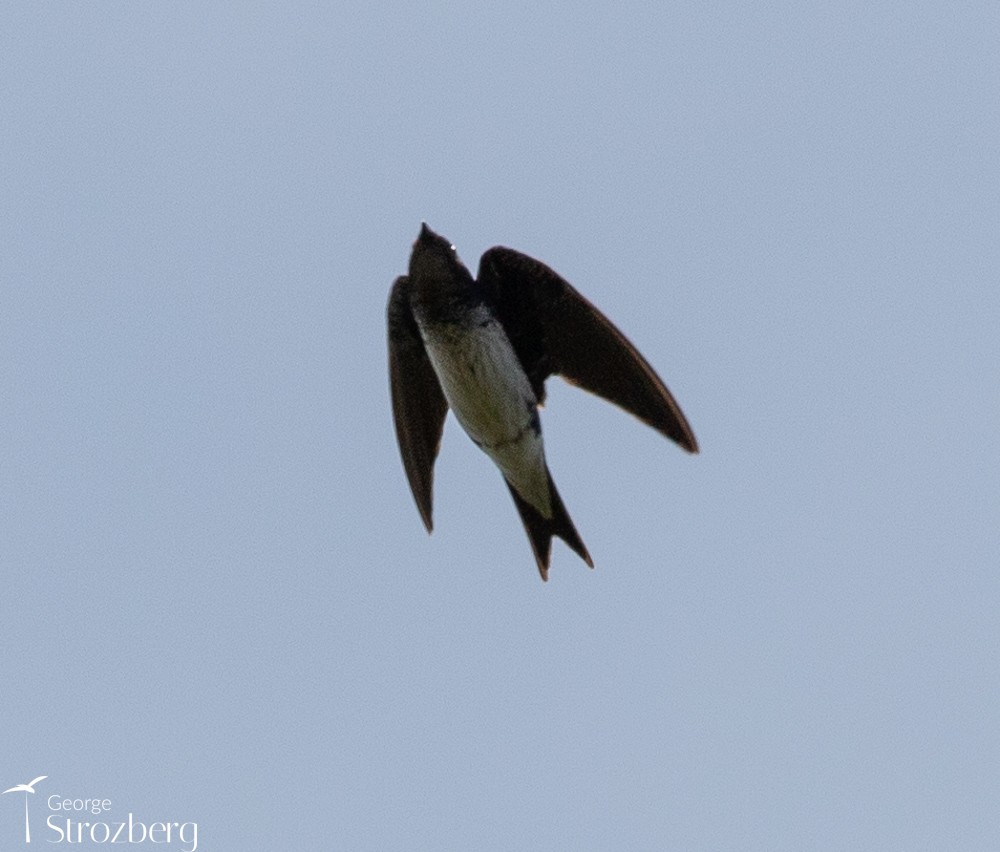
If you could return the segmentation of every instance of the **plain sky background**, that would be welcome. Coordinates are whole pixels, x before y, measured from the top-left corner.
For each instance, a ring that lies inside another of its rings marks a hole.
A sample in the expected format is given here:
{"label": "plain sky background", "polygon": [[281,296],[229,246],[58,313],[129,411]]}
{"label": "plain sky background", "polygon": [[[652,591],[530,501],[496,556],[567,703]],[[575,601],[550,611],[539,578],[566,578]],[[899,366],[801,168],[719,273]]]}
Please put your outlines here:
{"label": "plain sky background", "polygon": [[[685,3],[6,3],[0,13],[0,719],[0,787],[48,775],[31,802],[34,839],[46,840],[47,795],[110,797],[113,818],[199,822],[199,849],[987,850],[1000,848],[1000,13],[998,3]],[[511,245],[549,263],[610,316],[658,369],[686,411],[703,449],[693,458],[620,411],[553,378],[542,420],[551,470],[597,568],[594,572],[556,541],[550,583],[541,583],[514,507],[497,471],[449,418],[436,471],[435,534],[426,536],[406,483],[391,425],[383,317],[390,284],[404,269],[422,219],[453,241],[470,267],[491,244]],[[22,799],[0,798],[0,847],[21,849]]]}

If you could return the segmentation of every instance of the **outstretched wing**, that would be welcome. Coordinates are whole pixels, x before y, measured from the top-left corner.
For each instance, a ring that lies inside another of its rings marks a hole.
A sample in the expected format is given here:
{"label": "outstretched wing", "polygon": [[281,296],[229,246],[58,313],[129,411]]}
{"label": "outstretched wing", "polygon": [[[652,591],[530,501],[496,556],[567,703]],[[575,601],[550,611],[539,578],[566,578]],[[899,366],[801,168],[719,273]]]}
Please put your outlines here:
{"label": "outstretched wing", "polygon": [[27,786],[33,788],[35,784],[48,777],[46,776],[39,776],[30,782]]}
{"label": "outstretched wing", "polygon": [[550,374],[559,374],[569,381],[625,409],[690,452],[698,452],[697,441],[679,406],[661,379],[634,346],[602,313],[548,266],[522,253],[503,247],[494,247],[481,257],[477,282],[484,296],[492,302],[540,401],[544,400],[544,381]]}
{"label": "outstretched wing", "polygon": [[403,463],[416,504],[428,531],[432,531],[432,504],[433,466],[439,449],[443,425],[448,406],[424,346],[410,307],[407,277],[401,276],[394,281],[387,308],[388,353],[392,405],[397,439]]}

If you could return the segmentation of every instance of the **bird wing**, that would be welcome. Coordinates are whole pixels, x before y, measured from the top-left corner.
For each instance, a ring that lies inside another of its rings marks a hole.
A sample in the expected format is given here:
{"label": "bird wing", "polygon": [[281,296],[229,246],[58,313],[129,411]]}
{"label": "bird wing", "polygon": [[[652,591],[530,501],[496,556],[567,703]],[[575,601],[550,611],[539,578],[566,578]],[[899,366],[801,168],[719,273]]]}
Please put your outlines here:
{"label": "bird wing", "polygon": [[484,296],[492,302],[541,403],[544,399],[544,381],[549,375],[558,374],[570,382],[623,408],[692,453],[699,451],[697,441],[677,402],[648,362],[610,320],[547,265],[509,248],[495,247],[482,254],[477,282]]}
{"label": "bird wing", "polygon": [[433,467],[440,445],[444,420],[449,407],[427,354],[410,306],[408,277],[402,276],[394,281],[387,308],[388,353],[391,397],[396,434],[403,463],[415,501],[428,532],[432,531],[432,503]]}
{"label": "bird wing", "polygon": [[33,788],[35,784],[42,780],[43,780],[48,777],[46,776],[39,776],[30,782],[27,786]]}

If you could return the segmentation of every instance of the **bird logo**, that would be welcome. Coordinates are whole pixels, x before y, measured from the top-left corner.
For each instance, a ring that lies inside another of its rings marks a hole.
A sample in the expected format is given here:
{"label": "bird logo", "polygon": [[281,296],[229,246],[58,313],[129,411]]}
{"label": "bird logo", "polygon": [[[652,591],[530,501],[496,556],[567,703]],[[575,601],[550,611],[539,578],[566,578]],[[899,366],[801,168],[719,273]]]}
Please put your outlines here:
{"label": "bird logo", "polygon": [[35,778],[29,784],[19,784],[3,791],[0,795],[15,792],[25,792],[25,843],[30,843],[30,832],[28,812],[28,799],[27,794],[35,794],[34,785],[48,777],[43,775]]}

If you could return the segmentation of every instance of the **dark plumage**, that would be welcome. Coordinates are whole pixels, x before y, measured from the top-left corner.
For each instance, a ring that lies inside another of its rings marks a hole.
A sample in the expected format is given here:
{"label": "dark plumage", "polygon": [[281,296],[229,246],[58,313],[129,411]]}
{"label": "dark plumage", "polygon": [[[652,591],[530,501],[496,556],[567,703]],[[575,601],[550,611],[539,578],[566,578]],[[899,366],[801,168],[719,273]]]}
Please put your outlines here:
{"label": "dark plumage", "polygon": [[561,537],[590,567],[594,565],[560,498],[545,463],[537,408],[545,399],[545,380],[553,373],[622,407],[690,452],[698,452],[697,442],[682,412],[659,376],[623,334],[595,307],[547,265],[509,248],[494,247],[483,254],[475,280],[458,258],[452,245],[423,225],[413,248],[408,275],[395,280],[387,310],[390,378],[394,420],[404,467],[424,525],[431,531],[433,466],[440,444],[445,415],[450,406],[468,434],[500,467],[525,527],[543,580],[547,578],[552,536]]}

